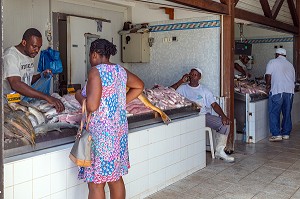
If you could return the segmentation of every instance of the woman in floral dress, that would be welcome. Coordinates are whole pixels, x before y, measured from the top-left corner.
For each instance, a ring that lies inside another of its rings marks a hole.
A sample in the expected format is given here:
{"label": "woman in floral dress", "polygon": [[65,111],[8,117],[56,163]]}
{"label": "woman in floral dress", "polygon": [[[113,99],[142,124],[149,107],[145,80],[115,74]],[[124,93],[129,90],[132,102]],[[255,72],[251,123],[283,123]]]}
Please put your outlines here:
{"label": "woman in floral dress", "polygon": [[[90,52],[90,62],[92,67],[89,72],[87,84],[82,91],[77,91],[75,97],[81,104],[86,97],[87,110],[91,115],[89,126],[89,130],[92,137],[92,166],[80,169],[79,174],[79,178],[84,180],[88,183],[89,193],[88,199],[105,199],[104,185],[108,183],[111,198],[125,198],[125,188],[122,176],[127,174],[130,166],[128,152],[128,126],[126,114],[126,104],[134,99],[142,92],[144,85],[142,81],[136,76],[121,66],[117,64],[110,63],[109,59],[111,55],[115,55],[117,51],[116,46],[110,42],[104,39],[98,39],[91,43]],[[126,86],[130,88],[126,94]]]}

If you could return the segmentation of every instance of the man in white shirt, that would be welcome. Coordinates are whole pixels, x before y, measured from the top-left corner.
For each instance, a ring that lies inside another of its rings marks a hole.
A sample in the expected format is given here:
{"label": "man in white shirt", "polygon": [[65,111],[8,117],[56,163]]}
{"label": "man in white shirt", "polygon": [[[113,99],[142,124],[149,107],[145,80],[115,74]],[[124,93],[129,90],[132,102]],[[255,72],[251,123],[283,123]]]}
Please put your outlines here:
{"label": "man in white shirt", "polygon": [[[41,74],[35,74],[34,63],[34,57],[38,54],[40,49],[42,45],[42,35],[37,29],[33,28],[29,28],[24,32],[23,37],[21,43],[15,46],[5,49],[3,57],[4,71],[4,79],[3,84],[4,94],[8,94],[12,92],[16,92],[24,96],[46,100],[48,103],[53,104],[58,112],[64,111],[64,106],[62,102],[58,99],[51,96],[47,95],[32,88],[31,85],[37,81],[40,78]],[[51,72],[49,69],[45,73]]]}
{"label": "man in white shirt", "polygon": [[[210,127],[218,132],[216,149],[215,156],[228,162],[234,162],[234,157],[228,156],[224,150],[227,142],[227,138],[230,130],[230,121],[224,113],[221,108],[216,102],[212,93],[210,90],[199,83],[202,73],[201,69],[197,68],[192,68],[189,74],[185,74],[178,82],[171,86],[173,88],[179,93],[188,99],[198,104],[201,108],[200,114],[206,114],[206,126]],[[213,109],[220,117],[211,115],[211,109]],[[189,84],[183,84],[187,82]]]}
{"label": "man in white shirt", "polygon": [[[265,78],[266,82],[266,86],[269,92],[269,106],[268,104],[269,112],[269,121],[270,131],[272,135],[269,139],[269,141],[280,141],[283,139],[289,139],[289,136],[292,129],[291,112],[294,94],[295,82],[295,70],[293,66],[286,58],[286,50],[282,48],[277,48],[275,56],[276,58],[269,61],[266,68]],[[282,112],[282,121],[280,127],[280,116]]]}
{"label": "man in white shirt", "polygon": [[243,55],[239,55],[239,59],[234,61],[234,75],[240,75],[245,76],[250,78],[251,76],[251,74],[247,72],[247,68],[246,65],[249,61],[250,60],[249,56]]}

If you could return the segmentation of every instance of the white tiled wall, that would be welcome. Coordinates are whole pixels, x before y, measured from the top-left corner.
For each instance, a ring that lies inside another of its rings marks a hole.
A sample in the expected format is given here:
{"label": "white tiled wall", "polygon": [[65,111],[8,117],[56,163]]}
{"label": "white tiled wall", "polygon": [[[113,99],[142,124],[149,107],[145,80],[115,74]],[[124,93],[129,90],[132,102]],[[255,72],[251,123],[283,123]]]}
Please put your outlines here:
{"label": "white tiled wall", "polygon": [[278,46],[276,47],[283,46],[287,51],[287,58],[292,64],[293,62],[293,42],[285,42],[281,43],[267,43],[253,44],[252,47],[252,56],[254,57],[254,61],[253,68],[248,72],[251,73],[253,78],[255,77],[259,77],[264,75],[266,71],[266,66],[268,62],[272,59],[274,59],[275,50],[274,46]]}
{"label": "white tiled wall", "polygon": [[[129,134],[129,148],[131,168],[128,175],[124,176],[124,180],[127,192],[127,198],[143,198],[200,169],[206,166],[205,151],[205,133],[203,129],[205,124],[204,115],[191,118],[174,122],[168,125],[163,125],[135,132]],[[4,175],[5,199],[80,199],[88,198],[88,189],[86,183],[77,179],[77,168],[68,158],[70,147],[66,149],[57,151],[5,164],[4,167]],[[106,186],[107,198],[109,198],[108,188]]]}
{"label": "white tiled wall", "polygon": [[[165,86],[170,86],[179,80],[184,74],[189,73],[191,68],[198,67],[202,69],[203,73],[201,79],[201,83],[207,86],[212,91],[215,96],[220,96],[220,27],[214,27],[212,28],[206,28],[187,30],[177,30],[158,32],[151,32],[149,36],[154,38],[154,43],[150,50],[150,63],[134,63],[130,65],[128,69],[140,77],[144,82],[146,88],[150,88],[157,84]],[[162,21],[150,23],[149,25],[160,25],[202,21],[219,20],[219,16],[212,16],[197,18],[193,18],[178,20]],[[168,37],[170,38],[175,36],[179,41],[168,43],[163,42],[164,38]]]}

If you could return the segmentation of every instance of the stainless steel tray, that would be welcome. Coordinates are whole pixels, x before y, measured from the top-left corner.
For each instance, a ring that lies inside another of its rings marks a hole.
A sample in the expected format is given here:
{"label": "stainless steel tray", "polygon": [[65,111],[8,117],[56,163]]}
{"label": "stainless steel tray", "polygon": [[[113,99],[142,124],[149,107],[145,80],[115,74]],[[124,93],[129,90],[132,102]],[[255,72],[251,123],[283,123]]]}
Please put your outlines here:
{"label": "stainless steel tray", "polygon": [[[128,119],[129,129],[133,129],[149,125],[163,122],[159,114],[158,113],[153,111],[154,112],[152,112],[145,114],[131,116],[126,119]],[[184,107],[174,109],[164,110],[164,112],[168,115],[171,120],[173,120],[189,116],[197,114],[200,112],[200,108],[197,107],[196,104],[193,103],[192,105]]]}
{"label": "stainless steel tray", "polygon": [[[74,142],[75,136],[78,130],[74,129],[62,129],[62,132],[54,131],[49,132],[43,135],[37,135],[36,140],[36,144],[33,148],[31,145],[26,144],[19,139],[15,139],[8,143],[4,143],[4,158],[12,157],[13,156],[31,152],[53,147]],[[144,114],[131,116],[127,118],[128,120],[129,130],[133,129],[137,129],[137,128],[159,123],[163,123],[162,119],[155,111]],[[197,114],[201,111],[197,108],[195,104],[192,105],[185,107],[175,109],[165,110],[164,112],[173,120]]]}
{"label": "stainless steel tray", "polygon": [[[260,94],[249,94],[250,96],[250,102],[254,102],[266,99],[268,99],[268,95]],[[235,92],[234,94],[234,98],[235,100],[246,101],[246,94]]]}
{"label": "stainless steel tray", "polygon": [[52,147],[74,142],[75,136],[78,130],[74,129],[62,129],[62,132],[56,131],[52,131],[45,134],[37,135],[36,138],[36,144],[37,145],[33,146],[26,144],[19,139],[13,139],[11,143],[4,143],[4,158],[11,157],[13,156],[31,152]]}

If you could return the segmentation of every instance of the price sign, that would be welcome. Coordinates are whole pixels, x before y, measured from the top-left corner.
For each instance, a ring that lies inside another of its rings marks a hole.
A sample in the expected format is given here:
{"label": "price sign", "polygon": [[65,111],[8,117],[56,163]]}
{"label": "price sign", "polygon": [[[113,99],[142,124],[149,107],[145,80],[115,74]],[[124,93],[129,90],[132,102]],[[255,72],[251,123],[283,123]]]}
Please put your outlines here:
{"label": "price sign", "polygon": [[73,87],[69,87],[68,89],[67,87],[67,90],[69,94],[73,94],[74,96],[75,92],[75,89]]}
{"label": "price sign", "polygon": [[7,94],[7,99],[8,103],[20,102],[21,100],[21,95],[18,93],[15,93],[11,94]]}

